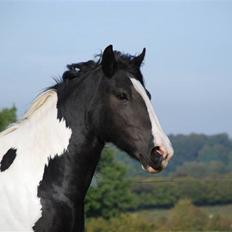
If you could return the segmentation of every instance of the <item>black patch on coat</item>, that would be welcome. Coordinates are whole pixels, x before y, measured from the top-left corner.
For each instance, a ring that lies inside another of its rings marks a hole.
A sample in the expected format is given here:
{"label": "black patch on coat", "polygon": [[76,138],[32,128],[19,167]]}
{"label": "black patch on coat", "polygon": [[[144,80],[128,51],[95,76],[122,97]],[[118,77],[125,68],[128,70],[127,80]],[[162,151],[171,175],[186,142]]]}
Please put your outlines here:
{"label": "black patch on coat", "polygon": [[[53,158],[49,160],[48,165],[45,165],[43,177],[38,187],[38,194],[42,207],[42,216],[34,223],[33,230],[36,232],[77,232],[84,232],[84,197],[90,183],[102,149],[103,145],[99,146],[91,146],[81,153],[79,151],[75,152],[72,147],[73,141],[77,138],[74,134],[75,139],[72,137],[69,148],[69,152],[67,151],[62,155]],[[89,150],[94,150],[95,154]]]}
{"label": "black patch on coat", "polygon": [[17,150],[13,148],[12,148],[7,151],[7,152],[3,157],[1,161],[0,170],[2,172],[9,168],[13,162],[16,156],[16,152]]}

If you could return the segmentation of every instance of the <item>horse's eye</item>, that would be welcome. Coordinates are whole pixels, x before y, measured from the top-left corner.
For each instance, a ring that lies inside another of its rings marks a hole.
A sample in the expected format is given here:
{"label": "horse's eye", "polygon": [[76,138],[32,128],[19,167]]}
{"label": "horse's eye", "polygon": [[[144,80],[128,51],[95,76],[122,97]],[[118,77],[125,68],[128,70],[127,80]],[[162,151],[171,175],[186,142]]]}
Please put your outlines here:
{"label": "horse's eye", "polygon": [[129,99],[126,93],[122,92],[118,94],[117,93],[117,98],[120,100],[127,101]]}

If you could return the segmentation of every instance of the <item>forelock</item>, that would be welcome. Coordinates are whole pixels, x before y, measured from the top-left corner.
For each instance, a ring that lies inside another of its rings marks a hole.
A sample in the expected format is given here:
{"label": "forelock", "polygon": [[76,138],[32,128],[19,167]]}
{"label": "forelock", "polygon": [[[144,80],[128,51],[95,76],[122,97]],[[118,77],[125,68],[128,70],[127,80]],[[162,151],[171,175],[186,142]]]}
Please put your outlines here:
{"label": "forelock", "polygon": [[[138,67],[133,63],[133,59],[137,56],[133,55],[131,55],[127,53],[123,53],[119,51],[114,51],[115,59],[117,63],[117,68],[120,69],[124,70],[128,72],[135,78],[140,81],[142,85],[144,85],[144,81],[143,76],[141,72],[139,67]],[[98,63],[101,64],[102,54],[103,53],[97,55],[97,57],[99,57]]]}

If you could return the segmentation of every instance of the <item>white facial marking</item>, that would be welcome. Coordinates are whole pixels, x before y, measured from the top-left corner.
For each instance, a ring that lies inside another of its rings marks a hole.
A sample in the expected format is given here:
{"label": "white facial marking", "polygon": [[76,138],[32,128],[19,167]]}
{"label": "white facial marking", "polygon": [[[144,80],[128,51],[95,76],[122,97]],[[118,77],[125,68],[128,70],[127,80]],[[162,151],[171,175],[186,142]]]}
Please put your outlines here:
{"label": "white facial marking", "polygon": [[[148,96],[142,84],[136,79],[132,77],[130,79],[135,89],[140,95],[143,99],[147,108],[151,124],[152,130],[152,134],[154,139],[153,144],[154,142],[154,147],[156,146],[160,146],[164,150],[167,155],[167,159],[161,163],[165,166],[167,166],[168,159],[169,161],[173,155],[173,149],[171,144],[168,138],[164,132],[161,127],[158,119],[155,113],[154,109]],[[154,172],[151,170],[146,170],[149,171]],[[152,167],[147,167],[150,168]]]}
{"label": "white facial marking", "polygon": [[37,190],[39,183],[43,178],[44,168],[47,163],[49,158],[52,158],[56,155],[61,155],[68,147],[72,132],[70,128],[67,128],[64,120],[59,121],[57,118],[57,95],[55,91],[49,90],[37,98],[28,112],[25,114],[25,118],[20,122],[13,125],[7,130],[0,134],[0,162],[4,154],[11,148],[17,149],[16,153],[16,157],[11,166],[5,171],[0,173],[0,231],[31,231],[34,224],[41,216],[41,209],[40,198],[37,197]]}

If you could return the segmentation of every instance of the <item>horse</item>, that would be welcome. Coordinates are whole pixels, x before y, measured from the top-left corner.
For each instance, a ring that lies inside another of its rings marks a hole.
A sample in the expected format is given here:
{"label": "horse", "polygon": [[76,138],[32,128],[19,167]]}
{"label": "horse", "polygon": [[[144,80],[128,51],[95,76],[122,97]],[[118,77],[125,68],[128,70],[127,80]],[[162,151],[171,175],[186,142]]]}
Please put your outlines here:
{"label": "horse", "polygon": [[145,87],[143,76],[140,69],[145,56],[145,47],[140,55],[134,56],[113,50],[113,45],[108,45],[97,59],[69,65],[61,78],[52,86],[48,88],[37,97],[21,119],[0,133],[0,231],[12,231],[59,232],[84,231],[84,200],[103,148],[106,143],[112,143],[140,162],[143,169],[150,173],[157,173],[166,167],[173,154],[173,148],[167,136],[162,129],[151,103],[151,95]]}

